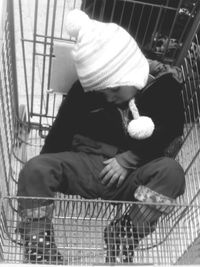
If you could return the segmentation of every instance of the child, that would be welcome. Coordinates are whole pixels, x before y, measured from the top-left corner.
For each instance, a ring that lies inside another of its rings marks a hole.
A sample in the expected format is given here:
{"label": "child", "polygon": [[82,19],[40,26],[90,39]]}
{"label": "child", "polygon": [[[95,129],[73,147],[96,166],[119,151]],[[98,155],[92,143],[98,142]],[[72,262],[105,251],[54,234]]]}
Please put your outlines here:
{"label": "child", "polygon": [[[134,39],[122,28],[116,24],[99,22],[91,19],[82,11],[74,10],[67,15],[66,26],[68,31],[76,40],[73,56],[79,80],[74,84],[60,108],[56,119],[46,139],[41,154],[27,162],[19,175],[18,196],[31,197],[46,197],[47,199],[42,201],[19,199],[19,211],[22,217],[20,228],[26,249],[25,257],[27,261],[34,263],[42,261],[50,263],[63,262],[63,258],[58,251],[54,241],[51,219],[52,207],[52,201],[47,198],[53,198],[56,192],[73,195],[79,195],[85,198],[98,198],[114,200],[140,201],[162,203],[174,203],[175,199],[184,192],[185,182],[183,168],[173,159],[165,156],[166,149],[173,140],[182,134],[184,118],[181,97],[181,84],[169,73],[161,75],[156,79],[150,79],[149,70],[149,63],[142,53]],[[158,210],[152,210],[149,217],[143,219],[153,224],[163,212],[158,205]],[[133,209],[129,215],[133,224],[138,224]],[[36,231],[34,231],[34,219],[38,218]],[[38,250],[39,239],[42,243]]]}

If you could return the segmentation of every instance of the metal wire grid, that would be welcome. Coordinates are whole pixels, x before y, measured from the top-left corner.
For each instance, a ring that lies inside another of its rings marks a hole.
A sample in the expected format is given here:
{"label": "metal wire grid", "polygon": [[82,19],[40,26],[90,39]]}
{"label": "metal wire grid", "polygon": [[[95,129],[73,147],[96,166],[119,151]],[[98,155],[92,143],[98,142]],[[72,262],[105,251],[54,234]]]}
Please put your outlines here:
{"label": "metal wire grid", "polygon": [[[119,1],[115,0],[107,1],[106,0],[100,1],[83,0],[82,8],[86,10],[93,18],[104,21],[113,21],[119,24],[128,30],[142,47],[160,55],[162,59],[166,60],[169,57],[173,61],[177,51],[180,47],[185,38],[188,33],[189,29],[198,9],[198,3],[194,0],[191,10],[185,13],[185,8],[186,1],[171,1],[169,0],[160,2],[159,0]],[[185,22],[181,27],[178,16],[181,16],[181,20]],[[159,49],[158,43],[163,41],[162,45]],[[169,52],[170,48],[172,54],[169,56]]]}
{"label": "metal wire grid", "polygon": [[[123,214],[130,209],[133,203],[117,202],[113,203],[97,200],[98,201],[55,199],[53,222],[54,226],[56,243],[60,251],[63,255],[67,263],[71,265],[105,264],[107,252],[104,233],[106,228],[116,216],[119,211]],[[197,219],[199,208],[198,206],[186,206],[180,205],[174,207],[174,211],[159,221],[154,232],[139,242],[137,246],[134,250],[134,256],[132,264],[155,264],[164,265],[180,263],[188,264],[192,264],[197,257],[198,253],[197,246],[190,247],[188,246],[194,239],[198,245],[197,227],[194,223]],[[3,199],[3,207],[13,206],[13,209],[6,210],[2,209],[3,218],[2,222],[1,231],[3,237],[3,261],[10,263],[22,263],[24,250],[22,245],[17,244],[21,241],[15,230],[20,219],[14,209],[17,205],[15,198]],[[119,230],[115,230],[116,235],[131,236],[127,225]],[[128,254],[128,237],[125,242],[121,237],[118,242],[121,247],[125,244]],[[116,263],[123,263],[123,256],[119,253]],[[146,231],[147,225],[140,225],[140,230]],[[117,251],[117,248],[113,248],[113,253]],[[142,204],[144,208],[147,204]],[[107,264],[112,263],[109,260]],[[109,241],[112,242],[112,237]]]}
{"label": "metal wire grid", "polygon": [[[18,58],[17,63],[18,77],[20,85],[19,93],[20,97],[20,102],[26,106],[27,111],[28,121],[35,123],[41,128],[46,125],[50,126],[55,116],[62,97],[46,93],[50,88],[50,77],[52,65],[54,41],[59,40],[70,41],[64,26],[64,19],[69,10],[76,8],[81,8],[87,11],[91,17],[100,20],[117,22],[131,32],[144,50],[148,50],[150,54],[163,60],[169,60],[170,62],[179,61],[183,58],[184,43],[188,44],[191,40],[187,40],[188,33],[195,30],[200,16],[198,1],[194,2],[194,6],[190,11],[190,15],[186,16],[184,13],[184,0],[173,1],[169,0],[163,0],[160,6],[160,1],[152,0],[135,1],[117,0],[85,1],[66,0],[62,1],[53,0],[33,1],[19,0],[15,2],[15,21],[16,29],[17,53]],[[184,24],[180,26],[180,17]],[[181,59],[178,55],[180,51]]]}
{"label": "metal wire grid", "polygon": [[17,113],[18,100],[17,89],[17,85],[15,67],[15,62],[14,35],[12,5],[10,5],[10,1],[6,4],[3,0],[1,3],[1,10],[0,33],[0,90],[0,131],[0,172],[1,178],[0,188],[1,196],[7,195],[9,191],[8,184],[11,183],[12,185],[11,176],[11,153],[10,153],[14,139],[15,130],[14,126]]}
{"label": "metal wire grid", "polygon": [[[183,95],[185,105],[186,123],[184,137],[184,143],[180,152],[177,158],[185,169],[187,185],[186,193],[183,198],[180,198],[180,203],[186,200],[191,206],[185,209],[186,217],[182,216],[181,208],[177,206],[176,213],[163,220],[163,226],[158,226],[153,238],[151,236],[148,242],[151,244],[156,240],[162,239],[160,246],[156,245],[154,249],[136,249],[134,261],[140,264],[142,257],[146,263],[176,263],[190,263],[191,260],[198,261],[199,231],[199,209],[195,208],[192,212],[192,204],[199,205],[199,119],[199,69],[198,65],[199,59],[199,37],[198,30],[192,41],[188,54],[183,60],[182,67],[185,79],[185,88]],[[1,185],[1,194],[15,194],[18,173],[24,161],[38,153],[43,141],[40,137],[37,125],[31,124],[31,126],[23,121],[24,116],[18,116],[18,122],[15,128],[14,127],[17,100],[16,95],[16,81],[13,67],[13,49],[11,40],[13,32],[11,19],[8,15],[5,20],[5,27],[3,33],[3,46],[1,42],[1,89],[0,99],[1,103],[0,110],[1,126],[1,177],[3,177]],[[22,258],[22,248],[10,241],[15,238],[14,229],[19,219],[15,211],[17,203],[13,204],[14,200],[10,202],[6,200],[3,204],[1,211],[1,222],[0,255],[5,261],[16,262],[21,262]],[[75,263],[78,258],[74,248],[73,253],[65,257]],[[83,232],[88,232],[82,227],[81,216],[76,220]],[[59,215],[54,217],[55,225],[61,225]],[[66,231],[57,229],[55,233],[63,235]],[[90,263],[86,255],[87,261],[82,260],[82,264]],[[171,251],[170,248],[175,244],[176,250]],[[164,234],[166,231],[170,233],[166,239]],[[98,228],[102,234],[104,228]],[[18,129],[17,136],[14,129]],[[58,237],[58,243],[62,242]],[[9,152],[13,151],[12,157]],[[72,240],[79,240],[73,237]],[[100,254],[101,261],[103,254]],[[81,244],[76,244],[77,248]],[[84,252],[79,252],[81,256]],[[81,245],[88,243],[82,242]],[[70,221],[71,225],[75,223]],[[105,207],[103,203],[102,207]]]}
{"label": "metal wire grid", "polygon": [[[180,202],[186,202],[192,205],[199,205],[200,201],[199,193],[200,183],[200,168],[199,170],[200,162],[200,129],[199,125],[200,113],[199,106],[200,108],[200,89],[199,85],[200,80],[199,57],[200,56],[199,49],[199,38],[200,30],[198,29],[192,40],[189,48],[186,55],[182,61],[182,65],[181,66],[183,74],[184,80],[184,89],[182,93],[183,97],[185,114],[185,126],[183,138],[184,140],[182,147],[178,155],[177,159],[183,167],[185,172],[186,180],[186,190],[183,197],[179,198]],[[194,225],[197,235],[192,237],[193,240],[188,248],[190,251],[196,255],[193,263],[198,265],[200,261],[199,252],[199,219],[196,220],[193,220]],[[180,264],[189,264],[188,260],[184,256],[188,257],[186,251],[178,262]],[[185,220],[189,228],[191,224],[190,220],[191,217],[186,217]],[[199,211],[196,211],[196,218],[200,218],[200,214]]]}
{"label": "metal wire grid", "polygon": [[185,127],[183,136],[184,140],[183,145],[178,155],[177,159],[183,167],[185,171],[186,177],[186,190],[184,198],[188,203],[194,203],[198,205],[200,202],[199,196],[200,180],[200,168],[199,170],[200,162],[200,128],[199,124],[200,120],[200,86],[199,88],[200,80],[200,49],[199,42],[200,30],[198,30],[194,36],[192,40],[191,45],[185,57],[182,61],[182,65],[181,66],[183,74],[184,80],[184,89],[182,93],[184,105],[185,115]]}

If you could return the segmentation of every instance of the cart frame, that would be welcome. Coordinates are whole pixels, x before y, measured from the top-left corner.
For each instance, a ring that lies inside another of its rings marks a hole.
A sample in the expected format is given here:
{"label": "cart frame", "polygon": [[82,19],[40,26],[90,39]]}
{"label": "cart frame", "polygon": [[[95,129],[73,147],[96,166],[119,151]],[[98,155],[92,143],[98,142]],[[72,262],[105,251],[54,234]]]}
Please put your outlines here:
{"label": "cart frame", "polygon": [[[14,231],[20,219],[17,210],[16,190],[19,171],[27,160],[38,154],[44,139],[52,124],[63,96],[49,93],[51,82],[51,71],[54,54],[54,42],[59,40],[73,42],[66,33],[63,27],[65,11],[74,8],[81,8],[87,10],[87,6],[79,1],[73,1],[43,0],[45,8],[41,10],[42,0],[36,0],[32,1],[33,9],[31,20],[32,32],[27,32],[25,22],[27,18],[26,0],[2,0],[0,11],[0,148],[0,216],[1,220],[0,233],[0,259],[5,266],[6,262],[23,264],[23,249],[18,243],[18,237]],[[128,1],[112,0],[113,5],[110,19],[115,19],[114,9],[119,2],[124,3],[119,22],[123,23],[125,4],[133,3],[132,16],[136,10],[140,10],[140,17],[136,30],[136,38],[139,32],[146,9],[150,11],[143,37],[140,45],[145,47],[147,34],[153,14],[158,16],[152,27],[152,36],[149,42],[149,51],[160,60],[181,66],[184,80],[184,89],[182,93],[185,112],[185,126],[182,145],[176,159],[183,167],[185,172],[187,188],[184,196],[180,197],[170,213],[160,219],[155,232],[142,242],[136,251],[135,264],[161,265],[186,264],[199,264],[200,225],[199,221],[200,213],[200,124],[200,47],[199,43],[200,33],[200,10],[199,6],[194,6],[183,31],[177,38],[177,45],[172,54],[168,55],[168,49],[173,38],[177,20],[181,10],[184,0],[179,0],[174,7],[171,0],[165,0],[161,6],[156,0],[132,0]],[[59,196],[55,199],[54,218],[58,236],[73,233],[67,240],[60,242],[60,246],[64,249],[68,248],[67,257],[71,265],[96,265],[107,264],[101,260],[104,256],[103,237],[103,231],[113,219],[126,212],[135,203],[94,200],[85,200],[78,197]],[[167,12],[172,12],[173,20],[170,26],[166,40],[166,45],[162,51],[155,50],[159,41],[158,35],[162,32],[163,16],[166,17]],[[95,18],[102,20],[106,19],[107,0],[99,1],[95,0],[91,15]],[[44,14],[42,32],[39,26],[40,16],[42,10]],[[78,243],[78,237],[72,237],[76,231],[80,234],[82,243]],[[99,13],[93,8],[102,1]],[[90,244],[88,237],[83,235],[85,231],[95,245]],[[94,229],[99,233],[95,240]],[[148,203],[140,203],[143,207],[147,207]],[[80,261],[75,260],[82,254]],[[70,229],[66,229],[66,225],[70,226]],[[175,250],[170,248],[175,245]],[[78,249],[78,257],[76,253]]]}

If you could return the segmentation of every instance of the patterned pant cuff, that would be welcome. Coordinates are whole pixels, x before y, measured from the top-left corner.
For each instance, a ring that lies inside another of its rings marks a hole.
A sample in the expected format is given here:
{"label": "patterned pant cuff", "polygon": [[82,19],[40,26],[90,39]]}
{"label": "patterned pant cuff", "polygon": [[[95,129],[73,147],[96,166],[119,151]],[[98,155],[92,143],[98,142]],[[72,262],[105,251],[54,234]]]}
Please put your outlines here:
{"label": "patterned pant cuff", "polygon": [[[134,197],[138,200],[142,202],[147,202],[145,203],[153,204],[152,207],[153,208],[160,211],[161,212],[167,214],[171,212],[174,207],[174,206],[170,204],[176,204],[176,200],[163,195],[156,192],[145,186],[140,185],[136,190],[134,194]],[[159,205],[160,204],[162,205]]]}
{"label": "patterned pant cuff", "polygon": [[42,206],[35,208],[30,209],[26,209],[20,210],[20,216],[22,217],[23,221],[26,221],[34,219],[47,218],[52,218],[53,214],[54,205],[53,204],[49,204],[51,205]]}

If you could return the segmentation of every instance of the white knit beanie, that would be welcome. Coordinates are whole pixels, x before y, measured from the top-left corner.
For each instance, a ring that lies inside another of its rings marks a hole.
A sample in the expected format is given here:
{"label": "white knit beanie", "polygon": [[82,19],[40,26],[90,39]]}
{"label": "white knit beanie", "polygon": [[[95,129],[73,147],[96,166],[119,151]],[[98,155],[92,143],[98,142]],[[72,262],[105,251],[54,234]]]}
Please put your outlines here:
{"label": "white knit beanie", "polygon": [[[147,83],[149,71],[149,65],[147,60],[141,51],[133,37],[124,29],[115,23],[105,23],[90,19],[86,13],[77,9],[74,9],[68,13],[65,20],[65,24],[67,31],[71,37],[75,37],[76,41],[72,54],[79,79],[85,92],[92,91],[106,90],[106,88],[112,88],[122,86],[133,86],[141,90]],[[151,136],[154,130],[154,122],[148,117],[140,117],[133,98],[129,103],[129,106],[134,119],[128,124],[127,131],[132,138],[143,139]]]}

